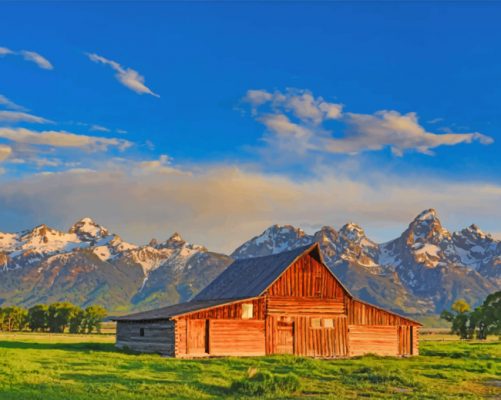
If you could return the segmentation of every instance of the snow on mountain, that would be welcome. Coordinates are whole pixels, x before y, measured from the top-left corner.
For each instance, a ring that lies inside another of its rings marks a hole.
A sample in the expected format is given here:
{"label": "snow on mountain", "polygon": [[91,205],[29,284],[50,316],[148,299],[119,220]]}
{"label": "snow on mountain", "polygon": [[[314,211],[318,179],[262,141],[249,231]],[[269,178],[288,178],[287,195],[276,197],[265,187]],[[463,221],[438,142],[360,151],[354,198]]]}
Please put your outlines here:
{"label": "snow on mountain", "polygon": [[312,237],[308,235],[302,230],[289,225],[273,225],[267,229],[261,234],[246,242],[232,253],[231,256],[236,259],[240,259],[275,254],[302,246],[312,242]]}
{"label": "snow on mountain", "polygon": [[91,218],[85,217],[77,222],[70,228],[69,233],[72,234],[76,234],[81,241],[85,241],[90,242],[98,240],[103,238],[109,235],[108,230],[100,225],[94,222]]}

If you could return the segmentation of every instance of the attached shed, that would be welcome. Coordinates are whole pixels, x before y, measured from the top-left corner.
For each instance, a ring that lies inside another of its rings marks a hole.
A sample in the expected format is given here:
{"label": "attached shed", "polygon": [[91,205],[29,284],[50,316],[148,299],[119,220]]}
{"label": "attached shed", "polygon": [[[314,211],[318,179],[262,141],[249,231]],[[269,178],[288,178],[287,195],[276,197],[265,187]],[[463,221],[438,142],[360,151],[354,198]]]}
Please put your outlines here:
{"label": "attached shed", "polygon": [[314,244],[274,255],[235,261],[191,301],[162,308],[117,318],[117,335],[116,346],[143,352],[152,352],[174,357],[226,356],[255,356],[273,354],[291,354],[318,357],[347,357],[370,353],[395,356],[409,356],[418,354],[418,332],[421,324],[408,318],[383,309],[354,298],[324,263],[318,244]]}

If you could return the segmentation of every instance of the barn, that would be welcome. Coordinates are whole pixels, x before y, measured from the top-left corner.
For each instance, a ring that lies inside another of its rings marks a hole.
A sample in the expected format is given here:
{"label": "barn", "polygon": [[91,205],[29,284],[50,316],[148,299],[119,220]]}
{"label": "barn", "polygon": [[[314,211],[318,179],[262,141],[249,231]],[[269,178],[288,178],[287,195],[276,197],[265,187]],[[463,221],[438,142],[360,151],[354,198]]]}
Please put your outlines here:
{"label": "barn", "polygon": [[418,332],[420,323],[354,298],[324,263],[318,243],[274,255],[235,261],[191,301],[158,309],[116,318],[117,324],[116,346],[140,352],[152,352],[174,357],[239,356],[255,356],[275,354],[291,354],[324,358],[357,356],[368,353],[392,356],[409,356],[418,354]]}

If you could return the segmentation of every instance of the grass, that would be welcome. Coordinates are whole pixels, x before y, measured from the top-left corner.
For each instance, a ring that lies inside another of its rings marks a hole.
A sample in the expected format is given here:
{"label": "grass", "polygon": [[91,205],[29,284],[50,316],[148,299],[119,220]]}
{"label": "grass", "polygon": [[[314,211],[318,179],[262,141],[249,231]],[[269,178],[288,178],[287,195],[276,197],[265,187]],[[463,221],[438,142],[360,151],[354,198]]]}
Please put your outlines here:
{"label": "grass", "polygon": [[428,340],[421,343],[421,356],[402,359],[368,356],[353,359],[323,360],[286,356],[277,356],[258,358],[219,358],[195,360],[180,360],[163,358],[156,355],[134,355],[114,350],[112,335],[89,335],[6,333],[0,335],[0,396],[1,400],[20,399],[74,399],[180,399],[259,398],[310,398],[314,399],[365,398],[377,399],[390,398],[449,399],[501,398],[501,342],[493,341],[484,343]]}

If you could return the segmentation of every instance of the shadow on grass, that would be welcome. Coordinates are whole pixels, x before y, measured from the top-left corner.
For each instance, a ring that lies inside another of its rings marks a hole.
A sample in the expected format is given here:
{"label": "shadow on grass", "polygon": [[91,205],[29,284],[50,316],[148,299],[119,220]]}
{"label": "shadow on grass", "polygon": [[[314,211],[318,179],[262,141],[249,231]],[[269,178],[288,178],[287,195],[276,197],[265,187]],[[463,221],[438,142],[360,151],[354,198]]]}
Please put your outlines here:
{"label": "shadow on grass", "polygon": [[0,341],[0,348],[9,349],[21,349],[44,350],[61,350],[81,352],[97,351],[108,352],[118,352],[113,343],[95,343],[91,342],[69,343],[41,343],[17,341]]}

